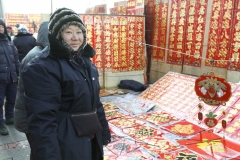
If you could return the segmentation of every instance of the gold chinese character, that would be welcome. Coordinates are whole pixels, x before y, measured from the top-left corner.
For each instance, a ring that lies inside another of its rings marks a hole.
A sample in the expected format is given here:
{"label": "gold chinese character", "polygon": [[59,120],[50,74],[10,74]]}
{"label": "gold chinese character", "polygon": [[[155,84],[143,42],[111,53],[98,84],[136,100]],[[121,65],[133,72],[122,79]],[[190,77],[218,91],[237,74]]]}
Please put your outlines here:
{"label": "gold chinese character", "polygon": [[183,34],[179,34],[177,39],[178,41],[182,41],[183,39]]}
{"label": "gold chinese character", "polygon": [[205,6],[201,6],[199,10],[199,14],[202,15],[206,14],[205,13],[205,8],[206,10]]}
{"label": "gold chinese character", "polygon": [[179,25],[184,25],[185,19],[186,18],[181,17],[179,23]]}
{"label": "gold chinese character", "polygon": [[189,10],[189,15],[194,15],[195,13],[195,8],[194,7],[190,7]]}
{"label": "gold chinese character", "polygon": [[236,32],[234,35],[234,41],[236,41],[240,42],[240,32]]}
{"label": "gold chinese character", "polygon": [[233,9],[233,7],[232,0],[228,0],[227,4],[225,1],[224,8],[225,10],[229,10]]}
{"label": "gold chinese character", "polygon": [[186,6],[186,1],[184,0],[182,1],[181,2],[181,8],[185,8]]}
{"label": "gold chinese character", "polygon": [[188,33],[187,38],[187,40],[192,41],[193,39],[192,35],[194,35],[192,33]]}
{"label": "gold chinese character", "polygon": [[200,15],[198,19],[198,23],[203,23],[204,21],[203,17]]}
{"label": "gold chinese character", "polygon": [[217,20],[218,19],[220,14],[218,13],[220,13],[219,10],[218,11],[214,11],[213,14],[212,18]]}
{"label": "gold chinese character", "polygon": [[188,26],[188,32],[193,33],[194,32],[193,29],[193,24],[189,25],[191,26]]}
{"label": "gold chinese character", "polygon": [[202,34],[201,33],[197,33],[196,36],[196,40],[198,41],[202,41]]}
{"label": "gold chinese character", "polygon": [[203,32],[202,27],[203,26],[199,24],[197,28],[197,31],[195,32],[201,32],[199,33]]}
{"label": "gold chinese character", "polygon": [[176,19],[174,17],[171,22],[171,25],[176,25]]}
{"label": "gold chinese character", "polygon": [[177,15],[177,13],[175,9],[172,13],[172,18],[175,19],[176,19]]}
{"label": "gold chinese character", "polygon": [[[186,13],[185,9],[181,9],[180,12],[180,17],[185,17],[186,14],[185,11]],[[185,8],[185,7],[184,6],[184,8]]]}
{"label": "gold chinese character", "polygon": [[195,6],[196,2],[196,0],[190,0],[190,6]]}

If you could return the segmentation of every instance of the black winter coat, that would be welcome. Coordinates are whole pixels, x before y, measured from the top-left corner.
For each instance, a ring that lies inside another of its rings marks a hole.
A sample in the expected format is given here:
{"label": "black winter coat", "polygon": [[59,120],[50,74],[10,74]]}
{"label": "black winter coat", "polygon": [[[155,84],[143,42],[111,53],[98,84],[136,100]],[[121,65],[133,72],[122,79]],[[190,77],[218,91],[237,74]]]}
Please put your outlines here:
{"label": "black winter coat", "polygon": [[[30,138],[30,143],[34,160],[91,160],[91,135],[87,136],[78,137],[74,129],[70,117],[57,117],[56,115],[58,111],[73,113],[91,111],[92,107],[97,108],[98,117],[103,129],[103,131],[96,134],[99,146],[103,153],[103,144],[107,144],[110,139],[110,133],[102,104],[99,97],[99,90],[100,88],[98,78],[98,71],[88,56],[82,56],[85,62],[82,66],[78,64],[71,58],[58,58],[48,55],[48,46],[42,52],[39,58],[35,58],[28,66],[26,66],[23,72],[23,82],[25,90],[25,103],[28,115],[28,126]],[[85,68],[89,69],[89,76],[86,75]]]}
{"label": "black winter coat", "polygon": [[48,38],[48,22],[43,22],[40,27],[39,30],[37,40],[37,46],[36,46],[30,51],[29,52],[21,62],[21,65],[19,71],[20,72],[19,77],[18,87],[15,105],[14,114],[14,124],[16,129],[21,132],[28,133],[27,118],[27,113],[25,105],[24,93],[24,89],[21,71],[22,71],[29,62],[34,58],[39,55],[42,50],[47,46],[49,45]]}
{"label": "black winter coat", "polygon": [[0,83],[6,83],[17,82],[18,80],[18,76],[20,63],[18,58],[18,54],[16,49],[14,45],[7,39],[9,38],[2,38],[4,39],[0,39]]}
{"label": "black winter coat", "polygon": [[31,35],[33,34],[20,34],[22,33],[18,34],[14,37],[13,42],[16,47],[18,51],[19,57],[20,63],[24,57],[25,57],[28,52],[36,46],[36,39]]}

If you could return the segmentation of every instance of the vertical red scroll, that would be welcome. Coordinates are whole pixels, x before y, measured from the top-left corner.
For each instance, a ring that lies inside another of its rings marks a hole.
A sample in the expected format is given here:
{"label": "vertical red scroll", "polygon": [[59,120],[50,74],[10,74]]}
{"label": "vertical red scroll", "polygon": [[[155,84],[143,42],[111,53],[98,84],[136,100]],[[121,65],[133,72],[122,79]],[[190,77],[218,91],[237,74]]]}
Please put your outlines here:
{"label": "vertical red scroll", "polygon": [[119,71],[121,67],[121,65],[119,61],[119,44],[120,40],[119,36],[120,28],[119,23],[120,25],[120,17],[116,16],[112,18],[112,29],[111,31],[113,35],[112,42],[112,68],[113,72]]}
{"label": "vertical red scroll", "polygon": [[206,16],[207,6],[208,0],[201,0],[199,1],[190,1],[188,7],[188,11],[187,23],[186,42],[185,48],[184,63],[185,65],[189,65],[199,67],[201,66],[201,62],[203,46],[204,34],[205,28]]}
{"label": "vertical red scroll", "polygon": [[240,56],[240,1],[238,0],[236,0],[234,11],[233,15],[234,15],[233,21],[232,42],[230,48],[230,57],[231,63],[229,63],[229,67],[227,67],[231,70],[238,71],[240,71],[240,60],[239,62]]}
{"label": "vertical red scroll", "polygon": [[93,59],[93,61],[98,69],[102,69],[103,67],[102,61],[103,55],[102,56],[103,52],[102,54],[103,40],[102,42],[103,34],[102,17],[103,16],[94,16],[94,37],[95,43],[94,47],[96,52],[96,54]]}
{"label": "vertical red scroll", "polygon": [[103,34],[104,48],[104,49],[103,66],[104,64],[105,71],[110,71],[112,67],[111,59],[112,49],[112,44],[111,46],[112,40],[111,28],[112,30],[111,18],[113,17],[107,16],[105,18],[104,16],[103,23],[103,32],[104,30]]}
{"label": "vertical red scroll", "polygon": [[134,69],[135,63],[136,61],[135,60],[136,56],[135,58],[136,49],[135,51],[137,45],[135,41],[136,40],[136,36],[135,32],[137,27],[136,24],[136,18],[131,16],[129,17],[128,18],[128,41],[129,45],[128,43],[129,48],[128,46],[129,54],[129,66],[128,70],[131,71],[135,70]]}
{"label": "vertical red scroll", "polygon": [[211,59],[215,60],[214,64],[214,67],[225,68],[227,68],[229,57],[229,50],[230,42],[231,28],[233,4],[234,0],[214,0],[212,6],[212,13],[210,27],[208,45],[207,53],[206,58],[207,58],[206,62],[206,66],[212,66],[210,62]]}
{"label": "vertical red scroll", "polygon": [[186,36],[186,6],[187,6],[189,1],[183,0],[181,1],[172,1],[171,11],[170,26],[169,46],[168,47],[169,49],[167,59],[167,63],[181,65],[183,60],[183,54],[185,50],[184,48]]}
{"label": "vertical red scroll", "polygon": [[129,57],[128,50],[128,41],[127,37],[128,27],[127,25],[128,21],[127,17],[122,16],[122,17],[119,18],[120,22],[119,29],[119,47],[118,56],[119,56],[118,58],[120,67],[120,71],[127,71],[129,64],[128,66],[129,60],[128,62]]}

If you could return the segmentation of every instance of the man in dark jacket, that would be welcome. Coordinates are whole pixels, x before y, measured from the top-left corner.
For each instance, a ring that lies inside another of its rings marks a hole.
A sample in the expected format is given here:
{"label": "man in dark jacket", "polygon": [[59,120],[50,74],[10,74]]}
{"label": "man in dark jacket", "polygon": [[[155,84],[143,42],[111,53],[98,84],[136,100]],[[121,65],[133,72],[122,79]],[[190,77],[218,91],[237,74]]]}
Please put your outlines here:
{"label": "man in dark jacket", "polygon": [[[6,27],[4,22],[0,19],[0,108],[0,134],[2,135],[6,135],[9,133],[5,124],[13,124],[13,113],[15,101],[17,90],[18,72],[20,63],[19,62],[17,50],[11,42],[11,38],[8,36]],[[5,108],[5,117],[6,119],[4,123],[3,112],[3,106],[5,97],[6,97]]]}
{"label": "man in dark jacket", "polygon": [[[100,102],[99,91],[98,70],[92,62],[90,58],[95,55],[95,51],[87,42],[87,38],[86,29],[81,19],[78,14],[71,10],[66,8],[60,8],[51,15],[49,23],[49,32],[48,37],[50,45],[50,49],[44,49],[39,57],[32,60],[24,69],[22,73],[23,83],[25,91],[25,104],[27,111],[28,132],[29,136],[33,159],[38,160],[103,160],[103,145],[107,145],[110,141],[110,134],[102,103]],[[80,130],[76,127],[85,125],[86,129],[93,126],[98,127],[99,122],[102,129],[92,132],[89,130]],[[77,125],[73,123],[75,118],[73,117],[79,117],[84,120],[77,121]],[[79,135],[81,131],[87,131],[89,134]],[[91,119],[92,115],[97,119]],[[91,112],[91,114],[84,114],[87,112]]]}
{"label": "man in dark jacket", "polygon": [[22,61],[21,64],[19,71],[20,75],[19,78],[17,94],[15,105],[14,116],[14,122],[15,128],[21,132],[28,133],[27,118],[27,113],[25,105],[24,94],[24,88],[22,80],[22,76],[21,72],[24,68],[33,58],[37,57],[44,48],[49,45],[48,36],[48,23],[49,22],[45,21],[40,26],[37,39],[37,46],[34,47],[25,57]]}
{"label": "man in dark jacket", "polygon": [[23,24],[16,24],[17,30],[18,30],[18,34],[14,37],[13,42],[16,47],[18,51],[20,63],[22,60],[30,50],[36,46],[36,39],[31,35],[33,34],[30,34],[27,27]]}
{"label": "man in dark jacket", "polygon": [[[27,120],[27,113],[25,105],[24,94],[24,88],[22,80],[22,76],[21,72],[28,63],[34,58],[38,56],[43,49],[49,45],[48,36],[48,23],[49,22],[45,21],[40,26],[37,39],[37,46],[36,46],[31,50],[29,52],[22,61],[21,64],[19,71],[20,75],[19,76],[18,88],[16,100],[15,104],[14,117],[14,124],[16,129],[21,132],[25,133],[28,140],[29,141],[28,131]],[[31,158],[31,153],[30,156]]]}

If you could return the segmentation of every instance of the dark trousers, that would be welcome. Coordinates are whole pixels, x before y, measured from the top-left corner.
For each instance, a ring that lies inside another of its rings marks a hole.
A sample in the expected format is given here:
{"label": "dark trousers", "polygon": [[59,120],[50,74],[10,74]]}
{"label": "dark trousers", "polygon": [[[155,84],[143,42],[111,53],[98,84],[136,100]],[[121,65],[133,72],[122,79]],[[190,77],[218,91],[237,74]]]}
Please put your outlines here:
{"label": "dark trousers", "polygon": [[[25,134],[26,136],[30,147],[30,141],[29,134],[25,133],[27,134]],[[31,150],[31,146],[30,149],[30,160],[33,160]]]}
{"label": "dark trousers", "polygon": [[92,144],[92,160],[103,160],[103,156],[99,147],[96,136],[91,140]]}
{"label": "dark trousers", "polygon": [[16,96],[17,90],[17,84],[16,82],[14,83],[0,83],[0,124],[2,124],[4,123],[3,108],[4,100],[6,96],[5,107],[5,118],[8,119],[13,118],[13,114]]}

